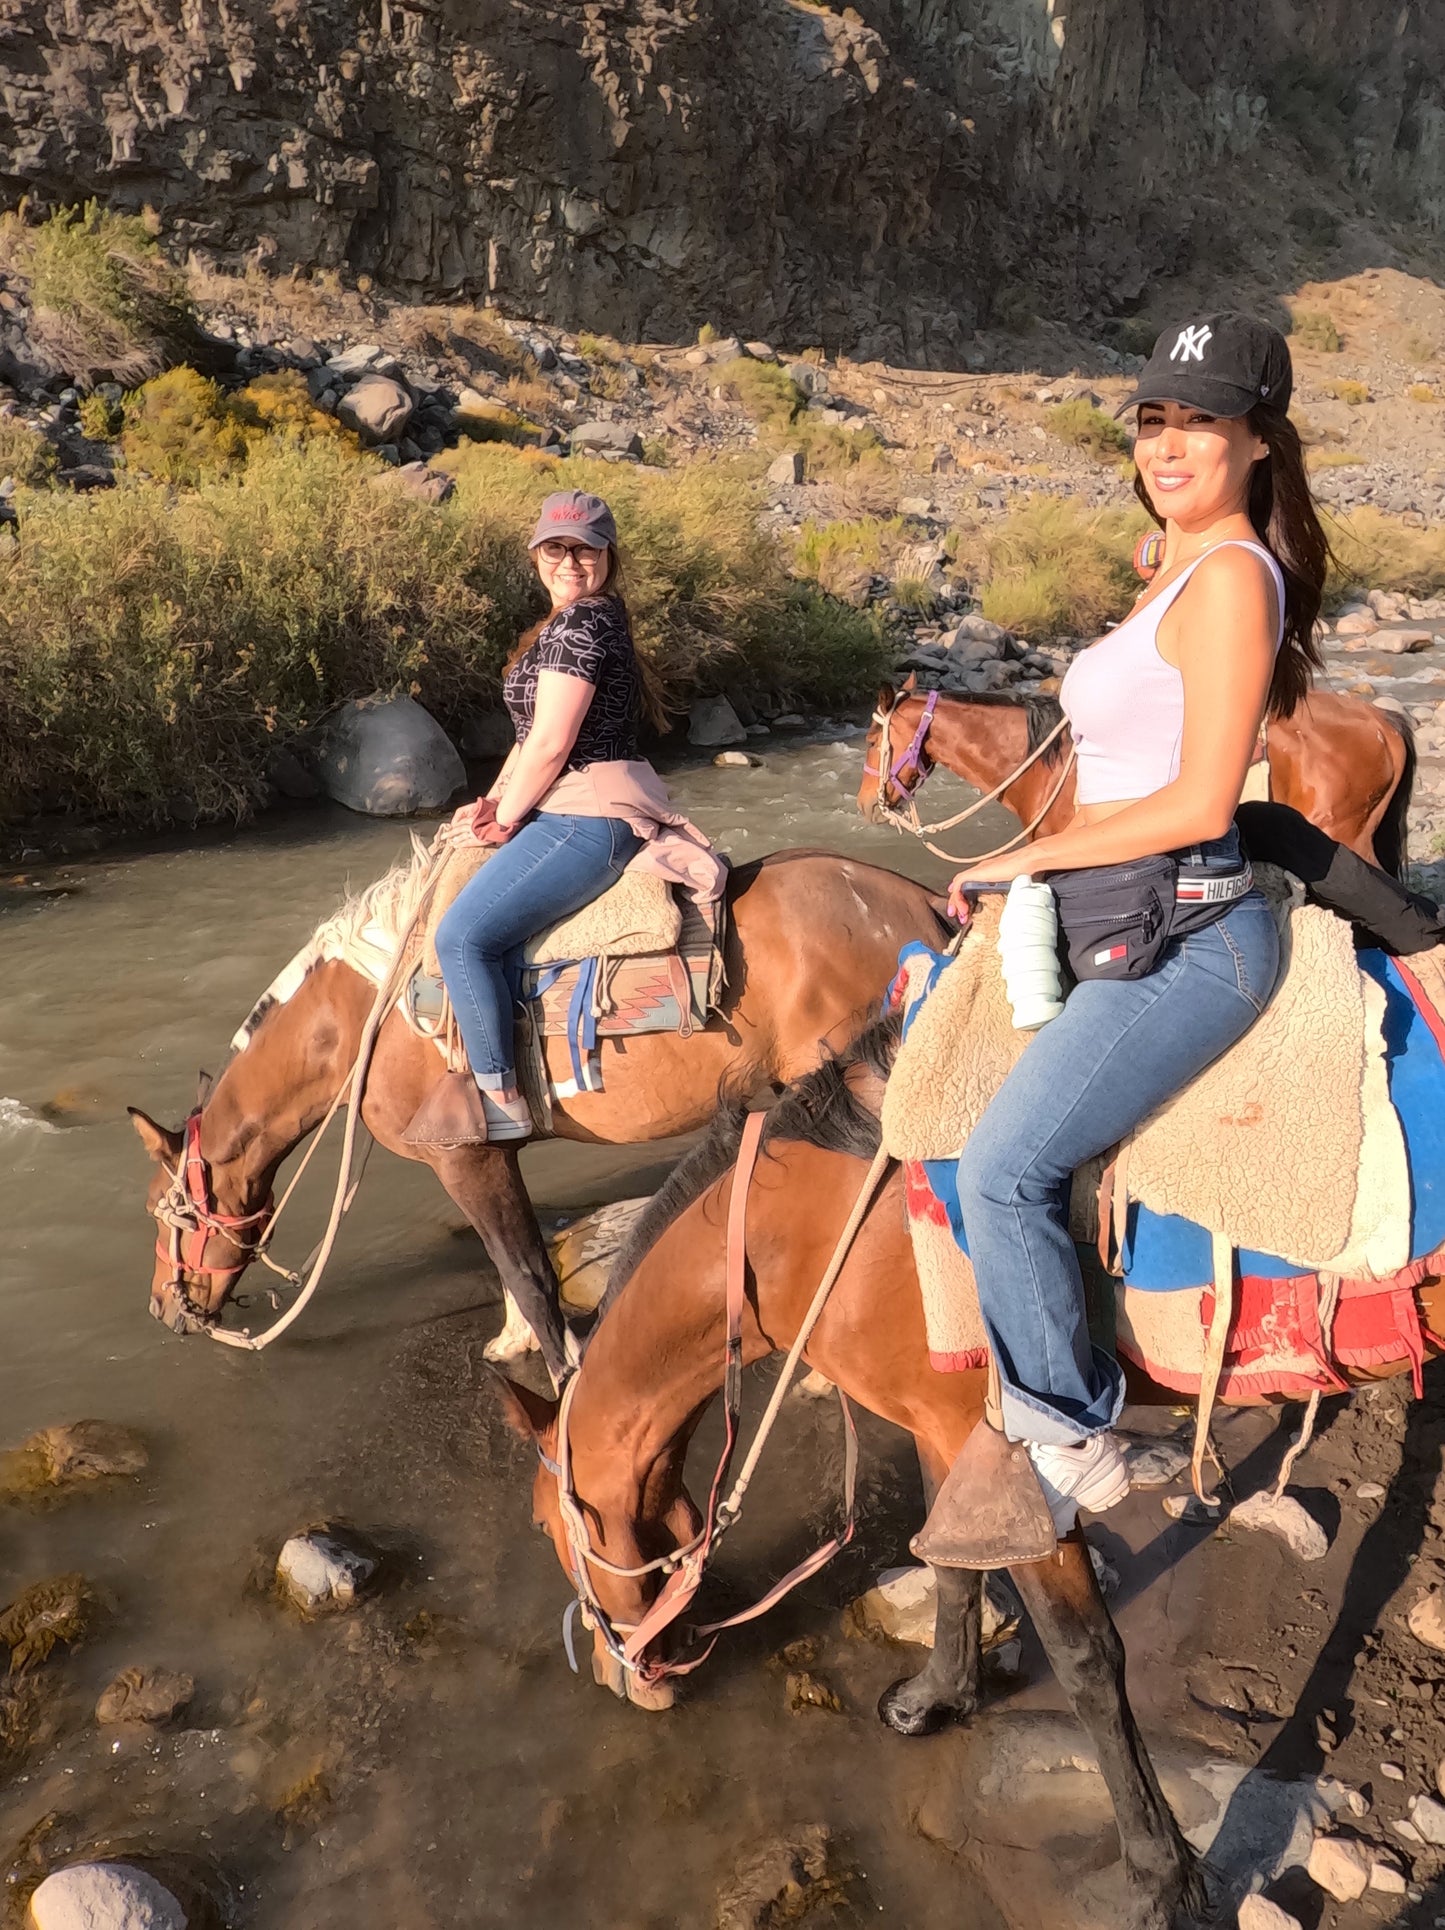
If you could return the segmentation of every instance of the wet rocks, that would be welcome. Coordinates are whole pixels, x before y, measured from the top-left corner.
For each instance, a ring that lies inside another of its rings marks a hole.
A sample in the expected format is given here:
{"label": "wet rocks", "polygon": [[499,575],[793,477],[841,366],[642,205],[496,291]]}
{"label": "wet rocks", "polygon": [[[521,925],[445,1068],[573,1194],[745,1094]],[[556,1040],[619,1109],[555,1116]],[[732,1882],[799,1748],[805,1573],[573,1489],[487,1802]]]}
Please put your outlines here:
{"label": "wet rocks", "polygon": [[771,1930],[772,1925],[799,1920],[816,1901],[823,1901],[830,1885],[829,1874],[830,1831],[824,1824],[813,1824],[794,1830],[761,1848],[740,1866],[734,1879],[718,1897],[717,1930]]}
{"label": "wet rocks", "polygon": [[18,1675],[46,1660],[56,1646],[78,1647],[92,1630],[99,1610],[98,1598],[80,1573],[68,1573],[39,1582],[24,1590],[0,1616],[0,1642],[10,1647],[10,1675]]}
{"label": "wet rocks", "polygon": [[1319,1836],[1312,1845],[1307,1864],[1307,1871],[1312,1880],[1339,1902],[1350,1902],[1363,1895],[1369,1883],[1371,1853],[1365,1845],[1347,1838]]}
{"label": "wet rocks", "polygon": [[1300,1561],[1311,1562],[1322,1560],[1328,1551],[1329,1541],[1319,1525],[1298,1500],[1287,1494],[1277,1497],[1269,1492],[1260,1492],[1237,1504],[1230,1513],[1231,1524],[1248,1529],[1267,1530],[1282,1539]]}
{"label": "wet rocks", "polygon": [[156,1879],[144,1871],[122,1863],[92,1862],[77,1864],[50,1874],[33,1894],[28,1907],[34,1930],[187,1930],[189,1918],[178,1899]]}
{"label": "wet rocks", "polygon": [[148,1452],[141,1436],[133,1430],[112,1422],[89,1419],[41,1428],[0,1460],[0,1498],[16,1498],[45,1489],[66,1489],[99,1479],[135,1475],[148,1466]]}
{"label": "wet rocks", "polygon": [[1407,1625],[1411,1633],[1426,1646],[1438,1652],[1445,1653],[1445,1590],[1433,1589],[1416,1600],[1408,1612]]}
{"label": "wet rocks", "polygon": [[733,750],[719,752],[711,761],[716,768],[760,768],[763,761],[760,757],[749,753]]}
{"label": "wet rocks", "polygon": [[401,383],[385,375],[367,374],[343,395],[336,407],[337,419],[367,442],[378,445],[396,443],[404,432],[414,410],[411,397]]}
{"label": "wet rocks", "polygon": [[379,1565],[376,1557],[332,1529],[320,1528],[293,1536],[282,1546],[276,1567],[276,1577],[286,1595],[309,1616],[353,1607]]}
{"label": "wet rocks", "polygon": [[[934,1571],[926,1565],[907,1565],[882,1571],[875,1586],[854,1601],[845,1612],[844,1623],[847,1632],[929,1647],[933,1646],[936,1585]],[[981,1634],[984,1647],[995,1647],[1011,1637],[1019,1625],[1017,1613],[995,1576],[985,1580],[981,1612]]]}
{"label": "wet rocks", "polygon": [[102,1725],[129,1723],[161,1724],[171,1720],[189,1705],[195,1694],[195,1680],[188,1674],[160,1668],[148,1669],[132,1665],[122,1670],[101,1694],[95,1709],[96,1721]]}
{"label": "wet rocks", "polygon": [[689,710],[688,740],[691,745],[702,748],[712,748],[743,743],[747,740],[747,732],[728,698],[718,695],[695,699]]}
{"label": "wet rocks", "polygon": [[799,1670],[788,1674],[785,1684],[786,1705],[792,1713],[801,1713],[811,1710],[819,1710],[834,1713],[843,1713],[843,1705],[835,1690],[822,1678],[808,1670]]}
{"label": "wet rocks", "polygon": [[1387,654],[1411,654],[1429,649],[1434,641],[1433,633],[1427,629],[1402,629],[1376,633],[1370,640],[1370,648]]}
{"label": "wet rocks", "polygon": [[401,816],[442,807],[465,782],[465,771],[459,754],[431,715],[408,696],[384,697],[377,695],[343,704],[327,722],[316,758],[317,775],[326,794],[354,811],[377,816]]}

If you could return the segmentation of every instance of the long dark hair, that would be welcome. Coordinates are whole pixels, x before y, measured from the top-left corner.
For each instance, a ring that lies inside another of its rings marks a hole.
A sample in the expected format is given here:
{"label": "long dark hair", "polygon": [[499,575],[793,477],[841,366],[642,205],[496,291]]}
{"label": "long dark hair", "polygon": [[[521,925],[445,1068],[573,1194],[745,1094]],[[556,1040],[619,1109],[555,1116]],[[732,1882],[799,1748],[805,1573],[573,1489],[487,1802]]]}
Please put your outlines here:
{"label": "long dark hair", "polygon": [[[1314,636],[1331,552],[1309,485],[1299,433],[1285,411],[1262,403],[1248,413],[1248,428],[1266,444],[1268,454],[1254,464],[1248,492],[1247,512],[1260,541],[1278,561],[1285,581],[1283,640],[1276,661],[1267,700],[1267,715],[1272,719],[1288,718],[1305,697],[1323,660]],[[1164,526],[1136,469],[1133,490],[1153,520]]]}
{"label": "long dark hair", "polygon": [[[647,721],[658,731],[665,731],[672,721],[673,711],[656,668],[644,652],[635,650],[640,677],[643,709]],[[594,599],[609,598],[617,605],[630,634],[632,627],[631,616],[626,599],[626,576],[623,558],[616,543],[609,546],[608,571],[600,587],[593,595]],[[502,668],[503,677],[531,648],[554,613],[550,612],[523,630]]]}

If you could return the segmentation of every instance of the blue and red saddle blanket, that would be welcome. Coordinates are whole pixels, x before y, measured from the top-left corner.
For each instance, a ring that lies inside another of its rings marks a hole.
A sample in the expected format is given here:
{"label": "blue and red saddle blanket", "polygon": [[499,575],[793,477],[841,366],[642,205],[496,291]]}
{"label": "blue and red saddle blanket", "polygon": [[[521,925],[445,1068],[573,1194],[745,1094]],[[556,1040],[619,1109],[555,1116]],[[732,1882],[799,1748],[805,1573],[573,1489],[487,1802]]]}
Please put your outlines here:
{"label": "blue and red saddle blanket", "polygon": [[[1445,1348],[1445,1337],[1423,1329],[1415,1288],[1427,1278],[1445,1271],[1445,1023],[1408,963],[1369,949],[1358,954],[1358,964],[1385,993],[1384,1037],[1389,1092],[1405,1141],[1410,1187],[1410,1264],[1388,1279],[1342,1282],[1327,1336],[1320,1331],[1320,1277],[1275,1255],[1244,1248],[1237,1250],[1234,1306],[1220,1398],[1234,1400],[1342,1389],[1341,1368],[1366,1369],[1409,1360],[1417,1387],[1427,1343]],[[1130,1200],[1122,1218],[1123,1236],[1111,1258],[1116,1278],[1117,1350],[1167,1385],[1188,1393],[1199,1390],[1194,1358],[1214,1312],[1213,1245],[1207,1228]],[[961,1254],[969,1253],[952,1159],[908,1162],[909,1213],[947,1226]],[[982,1350],[931,1357],[945,1371],[983,1365]],[[905,1016],[905,1028],[923,1006],[920,999]]]}

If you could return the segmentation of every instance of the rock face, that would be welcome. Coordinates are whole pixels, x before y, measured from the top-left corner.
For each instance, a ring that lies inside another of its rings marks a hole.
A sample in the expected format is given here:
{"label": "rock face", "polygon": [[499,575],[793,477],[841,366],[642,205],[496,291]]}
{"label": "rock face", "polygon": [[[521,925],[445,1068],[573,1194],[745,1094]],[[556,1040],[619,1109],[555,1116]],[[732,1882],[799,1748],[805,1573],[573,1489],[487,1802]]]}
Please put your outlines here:
{"label": "rock face", "polygon": [[465,782],[465,770],[458,752],[429,713],[409,697],[360,699],[343,705],[327,724],[316,762],[319,779],[327,795],[353,810],[371,815],[398,816],[442,807]]}
{"label": "rock face", "polygon": [[[1001,303],[1051,317],[1130,308],[1151,278],[1182,266],[1231,268],[1251,250],[1293,246],[1287,214],[1327,174],[1333,196],[1381,197],[1426,228],[1445,211],[1445,144],[1441,137],[1445,12],[1381,0],[1324,8],[1305,0],[1203,0],[1187,9],[1158,0],[1074,0],[1067,10],[975,0],[867,0],[838,10],[774,0],[681,0],[667,7],[434,7],[379,0],[157,8],[142,0],[54,0],[6,10],[0,40],[6,110],[0,142],[6,201],[64,206],[93,195],[136,211],[153,204],[176,243],[287,266],[349,267],[415,293],[488,295],[506,307],[639,340],[676,340],[706,318],[729,330],[877,355],[943,358]],[[1275,194],[1236,193],[1265,168]]]}
{"label": "rock face", "polygon": [[187,1930],[188,1917],[177,1899],[155,1879],[143,1871],[115,1863],[83,1863],[53,1873],[34,1891],[29,1908],[34,1930]]}

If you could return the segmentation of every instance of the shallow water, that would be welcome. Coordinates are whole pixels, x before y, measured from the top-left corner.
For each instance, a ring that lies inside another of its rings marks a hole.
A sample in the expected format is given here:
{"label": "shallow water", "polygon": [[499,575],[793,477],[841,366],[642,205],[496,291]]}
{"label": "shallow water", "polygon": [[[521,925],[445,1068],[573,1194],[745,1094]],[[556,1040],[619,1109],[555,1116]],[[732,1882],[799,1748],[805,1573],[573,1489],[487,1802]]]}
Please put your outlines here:
{"label": "shallow water", "polygon": [[[728,1639],[671,1715],[643,1716],[568,1673],[559,1633],[566,1588],[551,1551],[530,1529],[530,1458],[497,1417],[480,1356],[499,1314],[480,1249],[429,1172],[376,1153],[321,1296],[294,1333],[259,1360],[167,1334],[146,1316],[152,1230],[141,1209],[147,1168],[124,1105],[174,1123],[193,1102],[198,1066],[221,1064],[235,1023],[345,888],[372,879],[406,850],[406,827],[315,810],[230,837],[196,839],[0,882],[0,1306],[4,1322],[0,1447],[45,1424],[94,1415],[134,1425],[151,1443],[152,1466],[137,1482],[105,1483],[47,1510],[0,1513],[0,1606],[30,1581],[80,1568],[106,1601],[105,1623],[91,1643],[45,1669],[41,1735],[0,1804],[0,1854],[52,1814],[44,1858],[103,1845],[212,1858],[233,1888],[237,1915],[262,1930],[483,1925],[711,1926],[719,1887],[760,1840],[817,1821],[836,1832],[840,1921],[994,1929],[994,1912],[908,1824],[929,1775],[929,1745],[907,1745],[881,1730],[871,1705],[909,1656],[843,1640],[836,1611],[881,1567],[905,1557],[918,1503],[911,1452],[881,1423],[865,1427],[865,1516],[858,1547],[768,1622]],[[941,884],[949,868],[853,811],[862,738],[765,750],[762,770],[680,767],[668,776],[682,804],[740,860],[787,845],[831,846]],[[832,1519],[840,1448],[834,1408],[793,1404],[721,1567],[738,1591],[789,1565]],[[354,1615],[307,1627],[287,1617],[259,1587],[287,1533],[328,1516],[363,1526],[391,1551],[391,1586]],[[666,1150],[555,1145],[526,1154],[527,1179],[544,1214],[651,1189]],[[134,1662],[190,1670],[199,1689],[184,1724],[153,1736],[97,1730],[89,1711],[116,1669]],[[809,1633],[845,1713],[788,1713],[776,1648]],[[314,1238],[330,1187],[321,1177],[280,1245],[299,1257]],[[993,808],[969,826],[975,850],[1007,836],[1013,822]],[[945,814],[970,795],[942,774],[927,796]]]}

